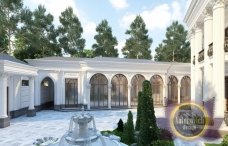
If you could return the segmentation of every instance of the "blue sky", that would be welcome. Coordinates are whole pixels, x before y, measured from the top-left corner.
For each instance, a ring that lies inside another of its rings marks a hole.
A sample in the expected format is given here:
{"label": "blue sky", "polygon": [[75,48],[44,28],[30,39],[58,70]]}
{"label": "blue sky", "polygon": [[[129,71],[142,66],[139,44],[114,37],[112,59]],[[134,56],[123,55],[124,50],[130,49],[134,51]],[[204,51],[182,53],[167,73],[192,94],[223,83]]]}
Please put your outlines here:
{"label": "blue sky", "polygon": [[94,36],[96,33],[95,29],[98,24],[104,19],[108,20],[110,26],[112,27],[113,35],[117,38],[118,42],[119,57],[123,57],[121,52],[121,48],[125,45],[125,41],[129,36],[125,35],[125,31],[128,29],[130,24],[134,19],[136,15],[141,15],[143,18],[149,31],[149,36],[153,39],[153,43],[151,48],[153,56],[155,52],[154,50],[162,41],[165,37],[166,28],[173,22],[171,21],[177,20],[184,25],[183,19],[188,6],[191,0],[24,0],[24,5],[34,10],[40,4],[44,5],[49,13],[51,13],[54,17],[54,22],[57,27],[59,24],[58,18],[61,12],[65,10],[69,5],[74,9],[74,13],[78,16],[82,24],[84,32],[83,36],[86,40],[86,49],[91,49],[92,44],[95,43]]}

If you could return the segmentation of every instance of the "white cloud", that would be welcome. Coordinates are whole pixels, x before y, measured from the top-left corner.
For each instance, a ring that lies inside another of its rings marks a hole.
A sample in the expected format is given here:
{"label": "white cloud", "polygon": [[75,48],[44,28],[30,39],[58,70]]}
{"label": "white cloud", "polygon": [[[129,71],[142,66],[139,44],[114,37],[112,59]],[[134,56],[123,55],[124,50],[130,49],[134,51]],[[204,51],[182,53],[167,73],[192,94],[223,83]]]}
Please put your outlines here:
{"label": "white cloud", "polygon": [[174,1],[171,5],[172,5],[172,9],[173,11],[172,16],[172,20],[179,20],[179,21],[183,19],[183,12],[181,10],[181,6],[179,2],[178,1]]}
{"label": "white cloud", "polygon": [[119,41],[117,47],[119,55],[119,58],[123,58],[124,57],[122,53],[122,49],[125,45],[126,40],[122,40],[124,41]]}
{"label": "white cloud", "polygon": [[[157,6],[152,9],[143,10],[139,15],[141,15],[145,22],[148,29],[151,31],[158,29],[162,29],[162,30],[166,29],[167,26],[171,24],[172,21],[177,20],[181,21],[183,18],[182,8],[181,7],[180,0],[176,0],[170,4],[162,4]],[[125,27],[123,28],[128,28],[129,26],[135,18],[136,16],[136,14],[128,14],[124,16],[123,16],[121,20],[120,21],[120,26]]]}
{"label": "white cloud", "polygon": [[87,21],[88,22],[85,22],[83,29],[84,33],[83,33],[85,37],[93,37],[96,33],[96,23]]}
{"label": "white cloud", "polygon": [[79,11],[76,7],[75,1],[73,0],[64,0],[64,3],[63,0],[25,0],[24,3],[25,5],[34,10],[35,9],[36,9],[39,4],[44,5],[47,10],[47,12],[51,13],[54,17],[54,24],[59,24],[59,17],[61,13],[62,12],[68,7],[72,7],[74,11],[74,12],[79,18]]}
{"label": "white cloud", "polygon": [[109,0],[109,1],[115,9],[123,9],[128,7],[129,5],[127,2],[127,0]]}

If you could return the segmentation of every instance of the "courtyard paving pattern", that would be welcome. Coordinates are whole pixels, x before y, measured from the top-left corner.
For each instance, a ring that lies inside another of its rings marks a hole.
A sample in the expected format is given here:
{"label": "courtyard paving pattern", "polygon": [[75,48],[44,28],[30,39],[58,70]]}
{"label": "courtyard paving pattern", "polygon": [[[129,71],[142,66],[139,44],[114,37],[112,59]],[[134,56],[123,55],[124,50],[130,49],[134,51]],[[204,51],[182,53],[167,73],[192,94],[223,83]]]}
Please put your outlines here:
{"label": "courtyard paving pattern", "polygon": [[[0,129],[0,146],[31,146],[34,141],[39,138],[48,137],[52,136],[53,137],[60,138],[68,130],[69,126],[70,119],[72,115],[81,113],[80,111],[72,112],[62,112],[56,111],[49,110],[37,112],[37,116],[31,117],[22,116],[11,120],[11,124],[10,127]],[[97,129],[101,131],[104,130],[110,130],[115,129],[120,118],[125,122],[127,121],[127,114],[129,109],[125,109],[123,110],[105,110],[89,111],[85,111],[91,114],[95,117],[96,125]],[[155,111],[157,119],[158,126],[163,127],[168,123],[163,120],[165,116],[165,108],[155,108]],[[130,109],[133,113],[134,123],[136,119],[136,109]],[[216,143],[220,142],[220,140],[216,139]]]}

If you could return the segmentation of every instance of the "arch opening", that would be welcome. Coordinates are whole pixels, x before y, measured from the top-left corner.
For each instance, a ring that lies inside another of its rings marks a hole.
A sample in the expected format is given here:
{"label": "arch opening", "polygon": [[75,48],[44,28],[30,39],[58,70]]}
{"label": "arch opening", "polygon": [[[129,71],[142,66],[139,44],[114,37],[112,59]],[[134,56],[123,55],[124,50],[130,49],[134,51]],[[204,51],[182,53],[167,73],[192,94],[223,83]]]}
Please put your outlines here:
{"label": "arch opening", "polygon": [[131,84],[132,85],[131,90],[131,106],[134,107],[138,105],[138,92],[141,91],[142,91],[142,86],[143,82],[145,79],[145,77],[143,75],[139,74],[135,75],[132,79]]}
{"label": "arch opening", "polygon": [[153,75],[155,76],[152,76],[150,82],[151,82],[152,92],[153,101],[154,105],[162,105],[163,103],[163,81],[161,77],[162,76],[157,75]]}
{"label": "arch opening", "polygon": [[170,77],[169,75],[168,90],[168,103],[171,104],[177,104],[178,102],[178,81],[176,77],[172,75]]}
{"label": "arch opening", "polygon": [[41,109],[53,109],[54,107],[54,84],[53,80],[49,77],[45,77],[42,81],[40,87],[41,85],[41,95],[40,93],[41,97]]}
{"label": "arch opening", "polygon": [[180,94],[180,101],[181,103],[188,102],[191,100],[191,81],[190,77],[186,76],[184,76],[181,81],[181,85],[180,92],[181,96]]}

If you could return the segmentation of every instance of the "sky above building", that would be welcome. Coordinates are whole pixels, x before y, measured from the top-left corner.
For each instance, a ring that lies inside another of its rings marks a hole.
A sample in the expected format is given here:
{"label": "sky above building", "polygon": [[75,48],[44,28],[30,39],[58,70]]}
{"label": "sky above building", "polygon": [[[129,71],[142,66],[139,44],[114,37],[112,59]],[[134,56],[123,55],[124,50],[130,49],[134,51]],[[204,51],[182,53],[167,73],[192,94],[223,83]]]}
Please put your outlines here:
{"label": "sky above building", "polygon": [[59,17],[62,11],[63,11],[69,6],[73,8],[74,12],[80,20],[83,28],[83,36],[86,40],[86,49],[91,49],[93,44],[95,43],[94,36],[96,33],[96,26],[104,19],[108,20],[109,24],[112,28],[113,35],[117,38],[118,42],[118,47],[119,57],[123,57],[121,50],[125,44],[126,39],[130,37],[125,34],[125,33],[131,23],[134,19],[136,15],[141,15],[146,23],[146,26],[149,31],[149,35],[153,40],[151,48],[153,57],[155,53],[155,49],[162,41],[165,37],[166,28],[174,21],[176,20],[184,25],[183,19],[186,11],[190,3],[190,0],[24,0],[24,5],[28,7],[33,10],[36,9],[39,4],[44,5],[48,12],[54,16],[54,23],[57,27],[59,24]]}

